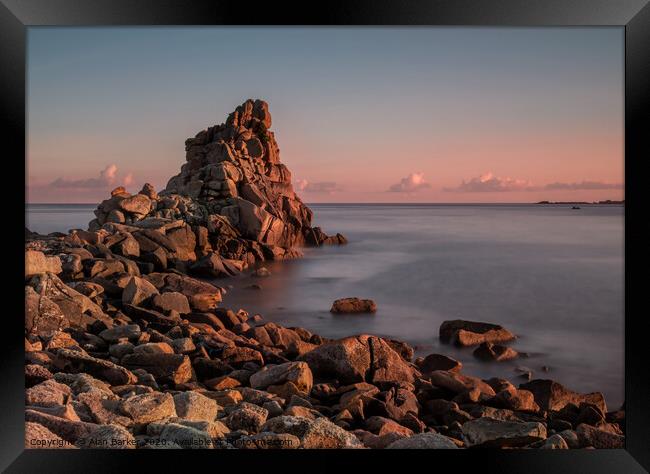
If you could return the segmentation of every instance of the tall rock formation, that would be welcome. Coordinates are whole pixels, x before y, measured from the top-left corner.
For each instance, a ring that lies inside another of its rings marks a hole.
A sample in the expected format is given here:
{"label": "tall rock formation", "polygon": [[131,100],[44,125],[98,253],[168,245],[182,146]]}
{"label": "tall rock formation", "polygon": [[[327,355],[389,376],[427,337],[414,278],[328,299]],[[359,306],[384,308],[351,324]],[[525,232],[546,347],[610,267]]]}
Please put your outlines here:
{"label": "tall rock formation", "polygon": [[311,226],[313,213],[302,201],[293,189],[290,170],[280,162],[280,151],[271,127],[272,119],[266,101],[249,99],[229,115],[225,123],[207,128],[185,141],[186,159],[179,174],[170,179],[165,189],[158,194],[149,183],[136,195],[130,195],[122,188],[114,189],[111,197],[100,204],[95,212],[97,218],[88,225],[90,230],[97,230],[107,224],[154,228],[169,226],[173,221],[182,220],[195,230],[197,242],[205,239],[214,251],[230,259],[248,261],[269,258],[290,258],[298,255],[297,247],[345,243],[345,238],[339,234],[329,237],[319,229]]}

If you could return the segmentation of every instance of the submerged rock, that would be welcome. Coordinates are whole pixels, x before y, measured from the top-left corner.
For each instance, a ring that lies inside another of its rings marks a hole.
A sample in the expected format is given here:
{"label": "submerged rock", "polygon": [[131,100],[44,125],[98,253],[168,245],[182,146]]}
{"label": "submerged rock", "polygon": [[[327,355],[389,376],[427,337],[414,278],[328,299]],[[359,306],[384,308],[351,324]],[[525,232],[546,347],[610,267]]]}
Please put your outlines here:
{"label": "submerged rock", "polygon": [[450,342],[462,346],[468,346],[477,345],[485,342],[494,343],[500,343],[509,341],[515,339],[515,335],[506,329],[499,325],[489,323],[461,320],[449,320],[442,323],[439,330],[440,339],[444,342]]}

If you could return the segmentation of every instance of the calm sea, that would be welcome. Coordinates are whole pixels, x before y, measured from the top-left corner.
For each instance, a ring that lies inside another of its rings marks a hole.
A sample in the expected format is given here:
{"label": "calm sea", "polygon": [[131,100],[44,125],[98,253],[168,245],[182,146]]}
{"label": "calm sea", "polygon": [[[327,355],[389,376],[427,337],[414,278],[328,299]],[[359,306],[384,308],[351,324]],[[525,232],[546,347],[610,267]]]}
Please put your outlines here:
{"label": "calm sea", "polygon": [[[404,340],[415,346],[419,356],[438,351],[462,360],[466,373],[483,377],[500,376],[517,381],[516,367],[532,368],[535,377],[555,379],[577,391],[603,391],[611,408],[617,408],[623,400],[624,374],[623,302],[624,290],[624,207],[582,205],[578,211],[562,205],[319,205],[312,205],[316,223],[328,233],[341,232],[350,240],[347,246],[307,249],[303,260],[267,264],[273,275],[262,279],[239,277],[218,282],[221,286],[232,285],[223,303],[236,309],[240,307],[286,326],[301,326],[329,338],[361,333],[370,333]],[[487,364],[473,358],[471,349],[459,349],[438,343],[438,328],[443,320],[459,318],[503,324],[519,336],[513,347],[530,354],[529,359]],[[93,205],[32,205],[27,208],[28,228],[37,232],[66,231],[72,228],[84,228],[92,218]],[[375,315],[333,315],[328,312],[333,300],[351,295],[375,300],[379,309]],[[262,286],[261,290],[246,289],[254,281]],[[550,369],[547,374],[541,370],[544,365]]]}

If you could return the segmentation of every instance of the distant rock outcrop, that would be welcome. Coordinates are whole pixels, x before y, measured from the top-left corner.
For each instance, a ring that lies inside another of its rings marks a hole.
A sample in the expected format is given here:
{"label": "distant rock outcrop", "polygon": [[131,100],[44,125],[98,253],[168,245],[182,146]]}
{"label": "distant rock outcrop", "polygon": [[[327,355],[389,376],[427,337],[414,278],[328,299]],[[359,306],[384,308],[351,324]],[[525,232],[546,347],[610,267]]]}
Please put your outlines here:
{"label": "distant rock outcrop", "polygon": [[259,100],[247,100],[228,116],[226,122],[201,131],[195,137],[185,140],[186,163],[182,165],[180,173],[170,179],[165,189],[158,194],[148,182],[138,194],[132,196],[121,187],[114,190],[110,198],[102,202],[95,212],[96,218],[88,225],[91,231],[97,230],[107,223],[134,225],[140,227],[158,228],[181,219],[192,226],[200,226],[206,228],[208,240],[230,258],[245,260],[247,252],[260,257],[287,258],[298,256],[297,247],[346,243],[343,235],[328,236],[317,227],[311,227],[313,213],[301,200],[293,189],[290,170],[280,162],[280,151],[271,127],[271,116],[266,102]]}

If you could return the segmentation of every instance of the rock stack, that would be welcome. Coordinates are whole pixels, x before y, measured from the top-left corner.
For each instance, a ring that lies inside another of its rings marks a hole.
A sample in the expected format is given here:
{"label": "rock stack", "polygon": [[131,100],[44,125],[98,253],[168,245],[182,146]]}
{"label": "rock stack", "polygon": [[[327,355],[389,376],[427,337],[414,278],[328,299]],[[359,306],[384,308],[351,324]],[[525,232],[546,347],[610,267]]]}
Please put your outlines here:
{"label": "rock stack", "polygon": [[311,226],[313,212],[302,202],[293,189],[290,170],[280,162],[280,151],[271,127],[271,116],[266,102],[259,100],[247,100],[229,115],[225,123],[203,130],[185,142],[186,163],[182,165],[180,173],[170,179],[165,189],[159,195],[149,183],[137,194],[132,196],[121,187],[113,190],[111,197],[100,204],[95,212],[96,218],[89,225],[89,230],[96,231],[106,224],[124,224],[141,228],[160,228],[177,220],[182,220],[203,235],[220,254],[249,263],[267,258],[278,259],[299,256],[298,247],[346,243],[345,238],[339,234],[329,237],[318,228]]}
{"label": "rock stack", "polygon": [[[204,448],[215,449],[414,448],[449,449],[477,447],[560,449],[624,447],[625,411],[609,411],[601,393],[580,394],[551,380],[536,379],[517,386],[502,378],[483,379],[462,373],[462,363],[440,353],[413,360],[415,350],[404,342],[366,334],[331,340],[300,327],[284,327],[241,309],[234,311],[221,305],[223,288],[189,275],[213,277],[233,275],[255,261],[297,255],[295,246],[345,242],[342,236],[327,237],[317,228],[310,228],[312,213],[292,191],[289,173],[281,163],[266,103],[248,100],[222,124],[202,132],[187,142],[188,161],[160,195],[148,184],[135,196],[118,187],[98,208],[90,229],[42,236],[25,230],[25,448]],[[500,326],[472,321],[444,321],[439,339],[465,346],[476,346],[496,361],[504,358],[497,344],[516,337]],[[336,302],[334,310],[375,310],[373,301],[349,298]],[[257,269],[257,276],[270,275]]]}

